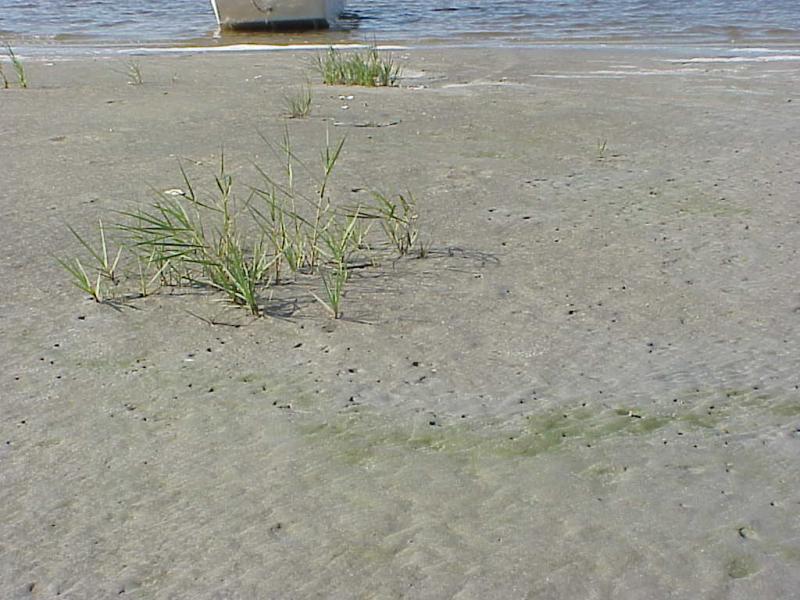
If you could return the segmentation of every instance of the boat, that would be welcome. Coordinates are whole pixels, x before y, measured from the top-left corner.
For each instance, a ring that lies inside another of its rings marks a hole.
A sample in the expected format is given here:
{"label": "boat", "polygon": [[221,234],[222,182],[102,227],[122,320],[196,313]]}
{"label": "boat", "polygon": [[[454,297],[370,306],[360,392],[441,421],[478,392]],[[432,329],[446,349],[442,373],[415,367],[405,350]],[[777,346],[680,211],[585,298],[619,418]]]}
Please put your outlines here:
{"label": "boat", "polygon": [[344,0],[211,0],[215,15],[220,28],[239,30],[314,29],[331,27],[344,8]]}

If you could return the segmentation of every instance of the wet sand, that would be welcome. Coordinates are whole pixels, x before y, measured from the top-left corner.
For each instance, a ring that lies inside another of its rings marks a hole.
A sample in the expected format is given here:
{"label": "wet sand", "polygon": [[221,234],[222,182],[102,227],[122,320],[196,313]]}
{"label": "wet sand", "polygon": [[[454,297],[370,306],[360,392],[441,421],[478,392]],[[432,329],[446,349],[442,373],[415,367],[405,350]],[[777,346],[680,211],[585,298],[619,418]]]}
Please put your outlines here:
{"label": "wet sand", "polygon": [[[671,62],[694,54],[541,48],[510,50],[416,50],[396,54],[406,69],[399,89],[322,87],[302,53],[140,58],[144,85],[128,85],[122,61],[92,60],[28,64],[31,89],[0,91],[0,279],[3,283],[0,305],[0,598],[648,598],[793,598],[800,586],[800,141],[800,76],[793,62]],[[298,152],[311,162],[330,136],[348,135],[334,185],[337,198],[355,203],[370,189],[415,194],[430,257],[401,260],[352,278],[341,319],[333,322],[305,288],[278,290],[268,307],[273,316],[256,320],[203,294],[165,293],[115,309],[85,300],[53,258],[80,252],[65,224],[86,231],[97,218],[147,202],[156,190],[180,187],[179,158],[195,173],[213,173],[221,152],[238,182],[254,181],[253,162],[279,168],[257,132],[277,141],[284,132],[283,95],[310,77],[315,112],[288,124]]]}

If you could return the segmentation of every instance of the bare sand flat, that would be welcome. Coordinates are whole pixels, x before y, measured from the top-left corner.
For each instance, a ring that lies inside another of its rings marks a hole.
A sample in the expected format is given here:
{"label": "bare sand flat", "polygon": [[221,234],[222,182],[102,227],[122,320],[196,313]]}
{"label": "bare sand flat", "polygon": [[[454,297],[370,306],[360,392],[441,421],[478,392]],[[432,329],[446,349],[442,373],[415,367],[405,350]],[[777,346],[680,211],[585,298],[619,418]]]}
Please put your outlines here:
{"label": "bare sand flat", "polygon": [[[687,53],[539,48],[508,50],[430,49],[396,53],[406,72],[398,89],[322,87],[303,53],[141,57],[143,85],[128,85],[122,61],[99,59],[28,64],[31,89],[0,90],[0,361],[0,598],[529,598],[533,599],[796,598],[800,585],[800,77],[796,62],[685,62]],[[350,202],[372,189],[415,194],[429,257],[396,261],[352,277],[341,320],[331,320],[306,289],[289,287],[264,300],[271,315],[257,320],[202,293],[163,293],[115,308],[86,300],[54,259],[80,252],[66,224],[86,232],[98,218],[148,202],[155,191],[181,186],[179,159],[197,178],[215,171],[222,147],[232,175],[245,184],[254,177],[253,163],[278,167],[262,139],[283,136],[283,95],[308,77],[312,83],[314,113],[288,123],[298,153],[313,160],[329,135],[347,137],[333,193]]]}

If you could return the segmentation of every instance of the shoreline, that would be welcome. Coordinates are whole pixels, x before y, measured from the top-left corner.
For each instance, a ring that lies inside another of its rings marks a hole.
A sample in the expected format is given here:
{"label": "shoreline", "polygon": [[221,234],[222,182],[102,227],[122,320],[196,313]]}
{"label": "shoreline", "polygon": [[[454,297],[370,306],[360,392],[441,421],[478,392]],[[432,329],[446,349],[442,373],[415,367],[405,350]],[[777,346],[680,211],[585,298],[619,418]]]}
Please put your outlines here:
{"label": "shoreline", "polygon": [[152,54],[158,55],[202,53],[311,51],[329,47],[344,49],[368,46],[376,42],[379,47],[417,51],[482,49],[487,50],[530,50],[534,49],[593,50],[617,50],[634,52],[670,54],[696,52],[712,53],[725,56],[734,56],[756,53],[768,54],[782,52],[800,56],[800,39],[759,39],[728,41],[709,39],[688,39],[679,37],[654,39],[620,38],[529,39],[489,36],[482,40],[466,35],[437,38],[411,38],[386,36],[369,41],[351,36],[341,37],[340,32],[310,35],[300,34],[263,36],[246,34],[226,35],[224,40],[216,36],[180,40],[139,42],[131,40],[78,39],[66,41],[51,39],[36,42],[27,37],[8,35],[5,39],[21,56],[34,60],[101,58],[123,55]]}

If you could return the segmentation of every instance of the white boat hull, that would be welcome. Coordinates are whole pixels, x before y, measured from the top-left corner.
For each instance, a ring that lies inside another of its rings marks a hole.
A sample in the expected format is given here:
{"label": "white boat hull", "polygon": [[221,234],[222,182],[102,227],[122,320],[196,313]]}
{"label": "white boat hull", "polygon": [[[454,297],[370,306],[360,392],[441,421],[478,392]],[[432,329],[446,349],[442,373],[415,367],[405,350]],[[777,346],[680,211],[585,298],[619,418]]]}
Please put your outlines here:
{"label": "white boat hull", "polygon": [[211,0],[218,24],[221,28],[238,29],[309,28],[330,27],[344,8],[344,0]]}

